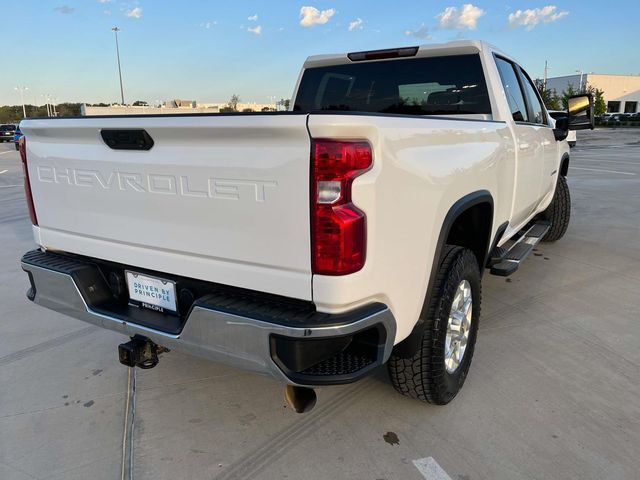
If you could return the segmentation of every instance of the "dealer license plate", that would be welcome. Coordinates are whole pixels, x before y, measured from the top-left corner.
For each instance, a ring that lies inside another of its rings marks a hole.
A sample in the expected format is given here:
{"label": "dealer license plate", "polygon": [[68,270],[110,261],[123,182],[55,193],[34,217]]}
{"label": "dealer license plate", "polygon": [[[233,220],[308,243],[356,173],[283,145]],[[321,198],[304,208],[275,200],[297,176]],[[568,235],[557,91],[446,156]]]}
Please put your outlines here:
{"label": "dealer license plate", "polygon": [[162,312],[168,311],[174,313],[177,311],[176,304],[176,289],[175,282],[145,275],[130,271],[126,271],[126,276],[130,300],[134,303],[146,308]]}

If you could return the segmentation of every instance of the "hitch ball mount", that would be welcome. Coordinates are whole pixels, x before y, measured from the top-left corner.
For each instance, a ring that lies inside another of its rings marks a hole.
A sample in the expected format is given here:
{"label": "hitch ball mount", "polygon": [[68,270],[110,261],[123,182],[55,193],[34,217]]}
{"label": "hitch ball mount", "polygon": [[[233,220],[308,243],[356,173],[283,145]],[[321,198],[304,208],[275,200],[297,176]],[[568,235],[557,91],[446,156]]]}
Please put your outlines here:
{"label": "hitch ball mount", "polygon": [[149,369],[154,367],[159,363],[158,354],[168,351],[166,348],[159,346],[147,338],[136,334],[129,342],[118,345],[119,360],[121,364],[131,368],[136,367],[143,369]]}

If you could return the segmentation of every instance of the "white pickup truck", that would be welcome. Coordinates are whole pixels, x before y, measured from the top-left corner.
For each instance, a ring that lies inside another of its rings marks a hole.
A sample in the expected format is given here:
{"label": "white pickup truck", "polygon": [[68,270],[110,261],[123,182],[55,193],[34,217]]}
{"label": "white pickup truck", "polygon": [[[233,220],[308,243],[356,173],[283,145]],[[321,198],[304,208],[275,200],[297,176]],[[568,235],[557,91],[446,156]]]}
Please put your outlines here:
{"label": "white pickup truck", "polygon": [[153,367],[161,346],[270,375],[286,384],[286,398],[301,412],[316,402],[312,387],[354,382],[386,362],[393,386],[403,394],[441,405],[452,400],[463,384],[471,362],[480,319],[481,279],[485,269],[496,275],[510,275],[539,241],[562,238],[569,222],[570,200],[566,179],[569,163],[568,130],[593,127],[593,102],[588,95],[571,98],[567,117],[551,120],[528,74],[509,56],[481,41],[461,41],[446,44],[310,57],[303,66],[289,112],[250,114],[201,114],[40,119],[21,122],[26,194],[37,248],[21,259],[31,284],[27,297],[39,305],[133,337],[119,348],[120,361],[128,366]]}

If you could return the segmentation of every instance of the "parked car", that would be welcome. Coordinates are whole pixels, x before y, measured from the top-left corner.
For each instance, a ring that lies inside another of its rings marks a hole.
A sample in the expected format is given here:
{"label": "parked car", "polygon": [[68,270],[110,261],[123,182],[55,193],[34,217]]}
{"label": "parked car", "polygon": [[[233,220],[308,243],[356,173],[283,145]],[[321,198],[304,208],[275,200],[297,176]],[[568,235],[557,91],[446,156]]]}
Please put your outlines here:
{"label": "parked car", "polygon": [[20,139],[23,135],[21,131],[19,126],[18,125],[14,134],[14,141],[16,150],[19,150],[19,141]]}
{"label": "parked car", "polygon": [[[571,130],[568,134],[566,139],[568,143],[571,148],[575,147],[577,140],[577,135],[575,130]],[[561,117],[568,117],[568,113],[566,111],[552,110],[548,110],[549,114],[554,120]]]}
{"label": "parked car", "polygon": [[483,42],[465,40],[446,44],[309,57],[303,67],[290,112],[265,113],[29,119],[22,122],[21,158],[26,172],[26,197],[38,249],[25,254],[21,262],[31,284],[27,297],[39,305],[132,337],[118,348],[120,361],[127,366],[154,367],[160,345],[271,376],[286,384],[286,397],[295,411],[307,411],[315,402],[314,386],[353,383],[386,363],[396,391],[429,403],[446,404],[455,397],[467,377],[479,329],[482,273],[510,276],[540,241],[556,241],[566,233],[570,215],[568,129],[593,128],[593,99],[585,95],[569,98],[569,115],[553,124],[529,75],[508,55]]}
{"label": "parked car", "polygon": [[16,126],[11,124],[3,124],[5,125],[0,125],[0,143],[13,141],[14,135],[16,130]]}

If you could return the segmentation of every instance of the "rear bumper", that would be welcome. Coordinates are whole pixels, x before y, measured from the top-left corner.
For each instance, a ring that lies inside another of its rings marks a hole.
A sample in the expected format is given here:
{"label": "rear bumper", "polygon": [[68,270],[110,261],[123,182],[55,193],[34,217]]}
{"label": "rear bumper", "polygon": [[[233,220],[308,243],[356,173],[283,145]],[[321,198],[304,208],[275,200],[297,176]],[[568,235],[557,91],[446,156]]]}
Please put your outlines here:
{"label": "rear bumper", "polygon": [[360,379],[387,360],[393,347],[396,327],[393,315],[385,305],[376,303],[343,314],[331,315],[318,312],[309,303],[309,308],[274,298],[265,301],[264,297],[254,298],[245,292],[241,295],[234,292],[215,291],[197,298],[186,312],[183,320],[173,331],[141,324],[139,313],[158,319],[155,312],[141,311],[134,307],[112,308],[114,295],[98,260],[34,251],[23,256],[22,267],[29,276],[31,288],[27,294],[29,299],[44,307],[129,336],[141,335],[162,346],[242,369],[267,374],[286,383],[309,386],[350,383]]}

